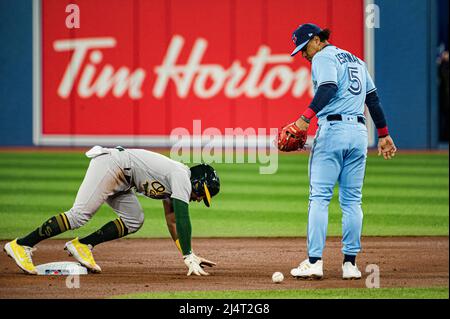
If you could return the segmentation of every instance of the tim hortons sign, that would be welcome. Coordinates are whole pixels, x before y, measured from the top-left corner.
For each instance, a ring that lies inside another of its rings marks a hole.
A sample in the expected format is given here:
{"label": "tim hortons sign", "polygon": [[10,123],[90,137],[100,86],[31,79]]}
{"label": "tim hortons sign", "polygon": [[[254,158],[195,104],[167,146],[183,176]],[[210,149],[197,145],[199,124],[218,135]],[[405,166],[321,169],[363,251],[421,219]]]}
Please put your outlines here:
{"label": "tim hortons sign", "polygon": [[[212,127],[223,133],[228,128],[278,128],[296,119],[310,103],[313,95],[309,62],[300,56],[290,57],[293,47],[290,34],[304,19],[325,27],[331,21],[333,44],[344,47],[356,55],[363,57],[363,1],[353,1],[353,6],[329,6],[331,2],[324,0],[298,5],[298,0],[196,1],[171,0],[167,1],[78,0],[79,14],[79,28],[66,28],[66,2],[58,0],[34,1],[40,7],[38,19],[39,40],[35,46],[39,51],[35,60],[38,65],[35,105],[35,143],[40,144],[52,144],[54,140],[61,144],[90,144],[108,139],[113,143],[133,144],[137,141],[147,141],[151,138],[167,138],[175,128],[186,128],[192,131],[194,121],[201,120],[202,127]],[[314,134],[317,125],[313,121],[309,134]],[[314,17],[310,12],[323,12]],[[348,15],[356,17],[349,22]]]}
{"label": "tim hortons sign", "polygon": [[[255,55],[247,57],[248,67],[244,67],[242,62],[238,60],[233,61],[229,66],[203,63],[202,59],[208,47],[208,40],[201,38],[196,39],[186,63],[178,61],[186,40],[180,35],[174,35],[171,40],[161,64],[154,67],[151,73],[142,68],[131,69],[127,66],[114,66],[104,61],[102,50],[113,49],[117,43],[116,39],[111,37],[100,38],[70,39],[58,40],[54,42],[54,51],[59,52],[71,52],[72,56],[66,67],[58,86],[58,95],[66,100],[73,92],[81,98],[85,99],[95,95],[100,98],[104,98],[109,93],[118,99],[126,95],[131,99],[141,99],[144,95],[142,87],[147,76],[155,76],[155,82],[151,93],[155,98],[162,99],[166,93],[168,85],[171,81],[176,89],[176,93],[179,98],[185,98],[192,92],[194,96],[203,99],[213,98],[222,92],[228,98],[237,98],[241,97],[254,98],[262,96],[269,99],[277,99],[288,93],[297,98],[311,91],[310,70],[306,67],[301,67],[295,70],[289,65],[293,60],[289,54],[272,54],[270,47],[261,44]],[[104,63],[102,69],[98,68],[99,63]]]}

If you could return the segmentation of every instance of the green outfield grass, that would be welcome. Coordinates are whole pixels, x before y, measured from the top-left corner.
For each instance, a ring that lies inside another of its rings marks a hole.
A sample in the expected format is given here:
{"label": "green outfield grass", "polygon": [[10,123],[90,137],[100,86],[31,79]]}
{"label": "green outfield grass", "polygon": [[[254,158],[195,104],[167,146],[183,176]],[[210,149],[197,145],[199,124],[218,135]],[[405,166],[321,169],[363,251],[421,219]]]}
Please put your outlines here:
{"label": "green outfield grass", "polygon": [[[280,155],[278,173],[271,175],[259,175],[259,164],[213,164],[220,176],[222,185],[220,194],[214,199],[210,210],[200,203],[192,203],[190,211],[194,237],[261,236],[305,236],[306,232],[308,197],[309,186],[307,172],[308,157],[305,153],[296,155]],[[369,155],[363,195],[364,224],[363,235],[448,235],[449,209],[448,154],[399,154],[392,161],[386,161],[375,155]],[[83,153],[34,153],[0,152],[0,239],[8,239],[23,235],[36,228],[47,218],[70,208],[89,162]],[[138,197],[145,211],[146,219],[143,228],[131,237],[168,237],[161,202],[143,197]],[[58,238],[67,238],[90,233],[115,217],[111,209],[105,204],[86,226],[78,230],[62,234]],[[328,236],[341,235],[341,213],[336,195],[330,206]]]}
{"label": "green outfield grass", "polygon": [[140,293],[117,296],[113,298],[128,299],[222,299],[449,299],[449,288],[390,288],[368,289],[367,288],[349,289],[342,288],[340,289],[322,289],[282,290],[262,290],[240,291],[203,291],[181,292],[158,292]]}

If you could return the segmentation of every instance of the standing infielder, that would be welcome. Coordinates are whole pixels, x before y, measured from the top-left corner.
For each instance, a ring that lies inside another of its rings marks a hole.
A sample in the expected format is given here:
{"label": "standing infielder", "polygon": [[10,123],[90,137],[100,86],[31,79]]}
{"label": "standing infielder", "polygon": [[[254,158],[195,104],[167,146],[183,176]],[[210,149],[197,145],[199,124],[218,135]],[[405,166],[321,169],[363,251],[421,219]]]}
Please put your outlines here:
{"label": "standing infielder", "polygon": [[361,208],[362,188],[364,179],[368,142],[368,138],[364,114],[364,103],[368,106],[369,111],[378,131],[378,155],[383,154],[385,160],[395,156],[396,148],[389,134],[384,114],[378,98],[376,88],[363,61],[346,51],[331,45],[328,41],[330,33],[329,29],[322,30],[314,24],[303,24],[294,31],[292,38],[296,47],[291,56],[301,52],[304,58],[312,63],[312,78],[315,95],[310,105],[297,121],[288,125],[281,130],[278,137],[278,148],[283,151],[294,151],[303,148],[306,141],[309,124],[312,117],[318,116],[318,128],[310,155],[309,164],[310,191],[309,198],[307,236],[308,259],[304,260],[298,267],[291,270],[291,275],[298,278],[315,278],[319,279],[323,277],[323,267],[322,256],[325,245],[328,221],[328,208],[336,182],[339,182],[339,200],[343,215],[342,219],[343,235],[342,239],[344,259],[342,266],[343,279],[361,279],[361,274],[355,262],[356,256],[361,248],[360,240],[362,227],[363,213]]}
{"label": "standing infielder", "polygon": [[133,190],[153,199],[162,199],[168,228],[172,237],[183,256],[184,262],[189,269],[187,275],[209,275],[203,270],[203,266],[213,267],[215,263],[195,255],[191,248],[191,225],[188,208],[190,200],[203,201],[209,208],[212,197],[220,191],[220,180],[215,170],[210,165],[202,164],[190,168],[163,155],[142,149],[106,148],[96,146],[85,153],[91,160],[84,179],[77,194],[73,207],[68,211],[51,218],[38,228],[26,236],[7,243],[3,249],[25,273],[32,274],[37,273],[31,257],[35,245],[43,240],[57,235],[71,229],[77,229],[89,221],[104,202],[113,208],[119,218],[106,224],[99,230],[82,239],[75,238],[65,244],[65,249],[92,272],[101,272],[100,266],[96,264],[91,249],[98,244],[125,236],[139,230],[144,221],[144,212]]}

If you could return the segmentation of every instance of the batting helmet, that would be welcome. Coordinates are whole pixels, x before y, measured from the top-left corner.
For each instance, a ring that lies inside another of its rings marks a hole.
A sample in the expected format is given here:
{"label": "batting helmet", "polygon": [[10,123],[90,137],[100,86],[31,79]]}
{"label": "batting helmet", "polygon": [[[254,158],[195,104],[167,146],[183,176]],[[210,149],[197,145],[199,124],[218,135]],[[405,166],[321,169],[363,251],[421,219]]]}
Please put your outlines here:
{"label": "batting helmet", "polygon": [[212,197],[219,193],[220,187],[220,180],[218,176],[216,171],[210,165],[202,164],[197,165],[190,168],[191,173],[191,177],[192,191],[198,196],[204,196],[203,200],[206,206],[210,207]]}

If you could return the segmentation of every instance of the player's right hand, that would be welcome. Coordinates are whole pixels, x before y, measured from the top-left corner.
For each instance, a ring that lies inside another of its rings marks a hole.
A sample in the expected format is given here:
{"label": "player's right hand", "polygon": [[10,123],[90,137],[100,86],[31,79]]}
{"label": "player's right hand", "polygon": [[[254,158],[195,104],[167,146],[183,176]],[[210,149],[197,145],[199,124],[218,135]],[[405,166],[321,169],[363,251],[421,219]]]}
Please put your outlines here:
{"label": "player's right hand", "polygon": [[388,135],[382,138],[379,138],[378,145],[378,156],[383,155],[384,159],[390,159],[395,156],[397,149],[392,138]]}
{"label": "player's right hand", "polygon": [[200,265],[203,269],[205,266],[212,267],[218,265],[214,262],[206,259],[199,256],[196,256],[199,258],[200,261]]}
{"label": "player's right hand", "polygon": [[187,276],[189,276],[193,273],[198,276],[205,275],[209,275],[209,273],[205,272],[201,266],[202,260],[193,253],[191,253],[191,254],[183,256],[185,265],[187,266],[189,270],[188,271]]}

